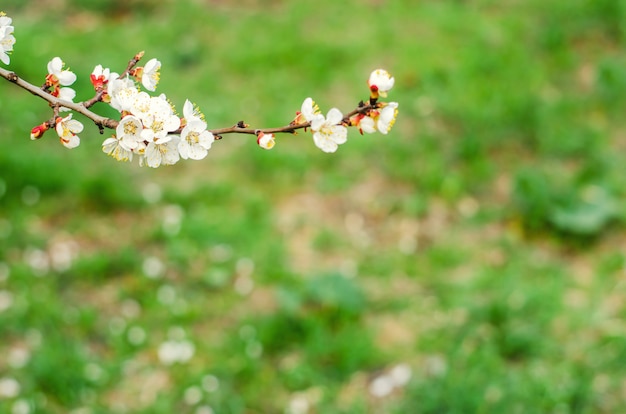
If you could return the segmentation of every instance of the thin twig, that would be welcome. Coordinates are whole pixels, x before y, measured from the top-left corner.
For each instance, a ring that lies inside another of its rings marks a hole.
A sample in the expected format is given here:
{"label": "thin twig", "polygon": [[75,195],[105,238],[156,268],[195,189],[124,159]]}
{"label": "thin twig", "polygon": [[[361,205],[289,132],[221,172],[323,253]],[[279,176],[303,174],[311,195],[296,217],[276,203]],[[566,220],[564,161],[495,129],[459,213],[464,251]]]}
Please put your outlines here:
{"label": "thin twig", "polygon": [[[92,99],[79,103],[74,103],[57,98],[45,90],[30,83],[19,77],[16,73],[0,67],[0,76],[35,95],[47,101],[52,108],[66,107],[83,115],[94,122],[99,128],[102,134],[104,128],[115,129],[119,123],[119,121],[101,116],[88,109],[101,99],[104,91],[99,91]],[[310,122],[298,124],[291,123],[285,126],[270,128],[249,128],[242,122],[240,122],[231,127],[216,129],[209,129],[208,131],[217,136],[234,133],[243,134],[251,134],[256,135],[261,132],[268,134],[273,133],[294,133],[296,130],[310,127]],[[376,107],[376,102],[370,102],[366,103],[360,102],[357,108],[345,115],[343,121],[345,124],[349,123],[349,118],[359,113],[363,114]],[[130,60],[127,68],[119,77],[127,76],[143,55],[143,53],[138,53],[134,58]],[[181,133],[181,129],[172,133]],[[48,122],[54,123],[54,118]]]}

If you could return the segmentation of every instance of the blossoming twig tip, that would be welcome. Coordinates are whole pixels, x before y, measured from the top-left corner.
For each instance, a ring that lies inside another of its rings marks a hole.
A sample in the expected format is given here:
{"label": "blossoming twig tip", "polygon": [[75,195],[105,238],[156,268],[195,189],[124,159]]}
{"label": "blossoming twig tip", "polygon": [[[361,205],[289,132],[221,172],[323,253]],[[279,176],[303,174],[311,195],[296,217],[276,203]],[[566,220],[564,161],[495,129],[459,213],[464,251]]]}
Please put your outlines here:
{"label": "blossoming twig tip", "polygon": [[[106,138],[102,144],[102,152],[120,161],[129,161],[137,157],[139,164],[151,167],[175,164],[181,159],[199,160],[205,158],[213,143],[228,133],[254,134],[260,147],[267,150],[274,148],[277,133],[297,134],[300,129],[311,132],[314,145],[326,153],[336,152],[339,146],[347,142],[348,128],[355,127],[360,134],[379,132],[384,135],[388,134],[395,122],[398,112],[398,102],[383,102],[396,81],[384,68],[372,71],[367,81],[369,95],[366,100],[360,100],[356,108],[348,113],[343,113],[337,108],[332,108],[324,115],[311,96],[304,99],[293,120],[283,127],[249,129],[249,125],[242,120],[231,127],[213,130],[209,129],[204,115],[197,106],[187,99],[183,106],[182,116],[178,114],[172,102],[163,94],[157,95],[148,93],[155,91],[160,79],[161,62],[155,58],[148,60],[144,66],[135,66],[145,56],[145,51],[140,51],[131,59],[123,72],[117,73],[99,64],[95,66],[89,77],[95,93],[91,99],[75,104],[76,91],[71,87],[78,77],[57,55],[48,62],[46,79],[41,87],[37,87],[19,78],[17,74],[1,69],[0,74],[6,79],[47,101],[52,109],[52,118],[31,129],[30,138],[34,140],[41,138],[48,129],[54,129],[63,145],[68,148],[76,148],[80,143],[79,134],[85,129],[81,122],[73,118],[74,112],[78,112],[94,122],[102,135],[105,129],[115,130],[112,136]],[[15,41],[12,19],[0,10],[0,62],[8,66]],[[89,109],[98,102],[106,104],[118,111],[119,116],[114,119],[100,116]]]}

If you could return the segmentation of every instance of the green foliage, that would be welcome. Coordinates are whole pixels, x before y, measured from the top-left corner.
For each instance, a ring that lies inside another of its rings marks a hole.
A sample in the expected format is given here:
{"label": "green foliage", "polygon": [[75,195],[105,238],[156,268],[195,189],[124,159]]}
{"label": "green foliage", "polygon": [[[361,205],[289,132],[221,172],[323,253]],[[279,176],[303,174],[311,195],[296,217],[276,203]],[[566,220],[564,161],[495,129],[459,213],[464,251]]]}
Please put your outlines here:
{"label": "green foliage", "polygon": [[261,342],[270,355],[277,356],[294,351],[301,363],[285,372],[285,382],[288,389],[304,389],[315,386],[316,382],[343,381],[359,369],[372,364],[375,360],[376,353],[370,335],[361,327],[363,314],[366,309],[364,294],[354,282],[341,275],[331,274],[316,277],[302,284],[278,291],[279,308],[276,313],[262,319],[259,324],[259,335]]}
{"label": "green foliage", "polygon": [[515,180],[514,195],[517,209],[524,223],[532,230],[539,230],[549,228],[571,235],[582,236],[597,236],[618,218],[618,211],[615,198],[605,189],[596,185],[586,185],[572,186],[568,183],[559,182],[546,174],[535,170],[524,170],[519,173]]}

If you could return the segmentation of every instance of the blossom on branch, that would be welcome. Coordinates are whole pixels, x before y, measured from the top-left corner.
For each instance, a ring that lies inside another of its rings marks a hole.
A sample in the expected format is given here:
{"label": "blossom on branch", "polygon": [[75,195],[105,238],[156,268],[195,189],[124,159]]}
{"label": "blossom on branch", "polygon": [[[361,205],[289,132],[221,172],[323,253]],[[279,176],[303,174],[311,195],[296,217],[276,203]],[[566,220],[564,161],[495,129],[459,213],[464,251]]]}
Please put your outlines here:
{"label": "blossom on branch", "polygon": [[149,60],[144,67],[139,67],[131,71],[131,76],[132,75],[138,80],[140,80],[145,89],[154,92],[160,79],[160,75],[159,71],[161,67],[161,62],[155,58],[154,59]]}
{"label": "blossom on branch", "polygon": [[186,124],[181,133],[178,145],[178,150],[181,158],[188,159],[199,160],[205,158],[214,141],[214,137],[212,133],[208,131],[206,123],[198,118],[192,118],[192,120]]}
{"label": "blossom on branch", "polygon": [[46,84],[49,86],[54,87],[58,85],[67,86],[71,85],[75,82],[77,77],[73,72],[68,69],[63,69],[64,63],[59,57],[55,57],[48,63],[47,67],[48,71],[48,75],[46,78]]}
{"label": "blossom on branch", "polygon": [[380,96],[381,97],[387,97],[387,92],[394,86],[395,80],[386,70],[382,69],[376,69],[371,73],[368,81],[368,85],[370,89],[371,98],[376,99]]}
{"label": "blossom on branch", "polygon": [[[385,97],[394,85],[395,79],[385,69],[376,69],[369,75],[368,82],[370,93],[369,102],[360,101],[356,108],[345,115],[337,108],[331,108],[325,117],[310,96],[305,99],[295,117],[288,125],[276,128],[252,129],[243,120],[230,127],[209,130],[204,116],[197,106],[186,100],[183,107],[183,116],[178,115],[164,94],[152,97],[148,92],[140,90],[140,81],[146,91],[154,91],[160,79],[161,62],[153,57],[143,67],[135,67],[145,54],[139,51],[129,62],[125,70],[118,74],[100,65],[95,66],[90,76],[90,80],[96,92],[94,96],[78,105],[70,105],[77,93],[70,87],[77,79],[76,75],[66,67],[60,57],[54,57],[47,65],[48,72],[43,86],[38,87],[21,79],[14,73],[0,68],[0,76],[47,101],[53,112],[52,118],[31,129],[30,139],[39,139],[49,129],[55,129],[63,145],[72,149],[81,143],[78,134],[83,131],[83,124],[73,119],[71,114],[64,118],[59,115],[59,111],[69,111],[66,105],[94,122],[103,133],[104,128],[115,129],[115,134],[102,143],[102,151],[120,161],[128,161],[137,156],[140,165],[146,164],[150,167],[175,164],[180,158],[197,160],[205,158],[213,143],[225,134],[236,133],[256,135],[257,145],[268,150],[275,146],[275,133],[296,133],[298,129],[311,129],[314,144],[324,152],[331,153],[337,152],[338,146],[347,142],[347,127],[357,127],[361,133],[389,133],[398,115],[398,102],[380,102],[379,97]],[[0,61],[8,65],[15,41],[11,18],[0,12]],[[108,103],[120,113],[119,118],[111,119],[97,114],[90,109],[97,102]]]}
{"label": "blossom on branch", "polygon": [[150,142],[164,139],[169,133],[179,129],[181,121],[179,117],[174,114],[172,106],[166,100],[159,97],[150,97],[148,111],[136,114],[141,120],[144,126],[141,135],[143,140]]}
{"label": "blossom on branch", "polygon": [[175,115],[171,106],[166,100],[160,97],[151,97],[149,101],[149,108],[147,113],[138,115],[144,127],[141,133],[141,140],[148,142],[145,152],[145,159],[148,166],[155,168],[161,165],[170,165],[176,163],[180,157],[177,145],[180,137],[170,134],[179,128],[181,122],[179,117]]}
{"label": "blossom on branch", "polygon": [[[76,81],[76,75],[68,69],[63,69],[64,63],[59,57],[55,57],[47,65],[48,74],[46,77],[45,85],[51,89],[50,94],[62,100],[72,102],[76,94],[75,90],[68,87]],[[61,106],[60,111],[69,111],[70,109],[62,107]]]}
{"label": "blossom on branch", "polygon": [[61,143],[66,147],[71,149],[77,147],[80,143],[80,138],[76,134],[81,133],[84,127],[82,123],[76,120],[72,119],[72,114],[70,114],[64,118],[58,117],[56,120],[56,131],[59,136]]}
{"label": "blossom on branch", "polygon": [[49,128],[48,122],[43,122],[43,123],[31,129],[30,140],[35,140],[41,138],[43,135]]}
{"label": "blossom on branch", "polygon": [[145,66],[141,80],[143,85],[146,89],[151,91],[155,91],[157,85],[160,79],[160,75],[159,71],[161,66],[161,62],[154,58],[149,60]]}
{"label": "blossom on branch", "polygon": [[357,125],[361,132],[369,133],[380,132],[383,134],[387,134],[391,129],[395,122],[398,112],[398,102],[391,102],[386,104],[380,109],[371,110],[367,115],[362,115],[355,117],[354,121],[352,121],[353,125]]}
{"label": "blossom on branch", "polygon": [[95,67],[90,76],[91,83],[96,91],[103,90],[105,85],[107,85],[110,76],[110,72],[109,68],[103,68],[100,64]]}
{"label": "blossom on branch", "polygon": [[149,115],[151,110],[153,110],[151,106],[151,101],[152,97],[146,92],[142,91],[135,94],[133,94],[133,101],[130,107],[129,112],[143,120],[147,119],[148,115]]}
{"label": "blossom on branch", "polygon": [[110,105],[114,108],[121,112],[131,112],[136,97],[139,92],[132,79],[124,78],[120,79],[118,73],[111,73],[110,76],[107,88],[107,93],[110,97]]}
{"label": "blossom on branch", "polygon": [[115,136],[108,138],[103,142],[102,147],[103,152],[119,161],[127,161],[132,160],[133,152],[128,149],[124,147],[119,138]]}
{"label": "blossom on branch", "polygon": [[299,112],[296,112],[296,117],[293,122],[296,124],[301,124],[311,122],[316,115],[320,114],[320,110],[317,104],[313,100],[311,97],[307,97],[304,101]]}
{"label": "blossom on branch", "polygon": [[260,147],[264,149],[268,150],[272,149],[275,145],[275,138],[274,134],[268,134],[261,132],[260,131],[257,135],[257,142]]}
{"label": "blossom on branch", "polygon": [[179,161],[180,156],[177,146],[178,148],[179,137],[174,135],[168,135],[163,138],[155,138],[153,141],[149,142],[145,150],[145,159],[146,163],[149,167],[156,168],[162,165],[172,165]]}
{"label": "blossom on branch", "polygon": [[328,113],[326,118],[321,114],[316,114],[311,122],[311,128],[315,145],[323,151],[328,153],[332,153],[336,151],[339,145],[345,143],[347,140],[347,129],[344,125],[339,125],[343,119],[342,113],[336,108],[332,108]]}
{"label": "blossom on branch", "polygon": [[137,148],[144,141],[141,137],[141,133],[143,129],[143,126],[139,118],[132,115],[127,115],[121,120],[116,129],[116,134],[121,146],[127,150],[132,150]]}
{"label": "blossom on branch", "polygon": [[398,111],[398,102],[391,102],[386,105],[380,110],[379,115],[377,122],[377,129],[383,134],[387,134],[391,129],[395,123],[397,117]]}
{"label": "blossom on branch", "polygon": [[15,37],[13,36],[14,28],[11,24],[12,24],[12,19],[5,14],[4,12],[0,12],[0,61],[6,65],[8,65],[10,62],[9,52],[11,52],[16,41]]}
{"label": "blossom on branch", "polygon": [[204,116],[201,112],[197,106],[187,99],[183,106],[183,116],[187,123],[195,120],[204,121]]}

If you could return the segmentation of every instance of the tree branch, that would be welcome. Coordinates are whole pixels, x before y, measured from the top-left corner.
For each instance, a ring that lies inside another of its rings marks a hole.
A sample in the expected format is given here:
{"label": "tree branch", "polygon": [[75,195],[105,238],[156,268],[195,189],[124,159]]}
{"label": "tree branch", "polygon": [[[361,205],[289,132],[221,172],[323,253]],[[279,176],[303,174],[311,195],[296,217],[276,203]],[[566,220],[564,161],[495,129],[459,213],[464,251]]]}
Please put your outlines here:
{"label": "tree branch", "polygon": [[103,117],[91,111],[82,103],[75,103],[66,101],[53,96],[49,93],[19,77],[16,73],[0,67],[0,76],[33,94],[49,102],[50,106],[55,107],[65,107],[77,112],[92,120],[97,126],[106,128],[115,129],[118,123],[118,121],[109,118]]}
{"label": "tree branch", "polygon": [[[115,129],[119,123],[119,121],[101,116],[88,109],[101,99],[103,91],[99,92],[91,99],[87,101],[79,103],[74,103],[57,98],[45,90],[30,83],[19,77],[16,73],[0,67],[0,76],[35,95],[47,101],[52,108],[66,107],[83,115],[94,122],[100,129],[102,134],[104,128]],[[271,133],[294,133],[296,130],[310,127],[310,123],[294,124],[293,123],[281,127],[267,128],[248,128],[242,121],[231,127],[215,129],[209,129],[207,130],[216,136],[234,133],[256,135],[261,132],[268,134]],[[361,102],[355,109],[344,116],[344,122],[348,123],[351,116],[361,113],[366,113],[370,110],[377,107],[376,101],[369,101],[366,103]],[[127,68],[120,77],[127,75],[137,63],[143,54],[139,53],[130,61]],[[182,129],[172,133],[180,133]]]}

